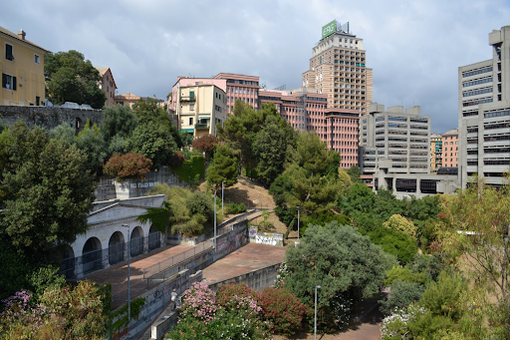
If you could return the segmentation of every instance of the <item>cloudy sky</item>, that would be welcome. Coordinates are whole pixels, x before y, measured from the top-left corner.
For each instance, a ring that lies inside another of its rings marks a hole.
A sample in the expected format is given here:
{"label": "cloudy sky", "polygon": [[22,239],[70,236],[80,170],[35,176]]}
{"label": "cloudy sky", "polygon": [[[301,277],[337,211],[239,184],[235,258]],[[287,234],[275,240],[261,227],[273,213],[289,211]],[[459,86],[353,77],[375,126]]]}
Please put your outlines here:
{"label": "cloudy sky", "polygon": [[387,1],[289,0],[216,1],[134,0],[19,0],[2,2],[0,13],[0,26],[15,32],[23,28],[27,33],[27,39],[53,52],[75,50],[82,52],[95,66],[108,66],[112,69],[119,93],[132,92],[138,95],[165,98],[178,76],[210,77],[222,72],[256,75],[269,89],[285,85],[288,90],[301,86],[301,74],[308,69],[313,46],[320,40],[322,26],[333,20],[350,23],[350,31],[364,40],[364,47],[367,52],[367,67],[373,68],[374,84],[374,101],[386,105],[422,106],[422,114],[432,116],[432,131],[442,133],[458,126],[457,67],[492,58],[492,51],[488,44],[488,32],[510,24],[510,2],[502,0],[417,0]]}

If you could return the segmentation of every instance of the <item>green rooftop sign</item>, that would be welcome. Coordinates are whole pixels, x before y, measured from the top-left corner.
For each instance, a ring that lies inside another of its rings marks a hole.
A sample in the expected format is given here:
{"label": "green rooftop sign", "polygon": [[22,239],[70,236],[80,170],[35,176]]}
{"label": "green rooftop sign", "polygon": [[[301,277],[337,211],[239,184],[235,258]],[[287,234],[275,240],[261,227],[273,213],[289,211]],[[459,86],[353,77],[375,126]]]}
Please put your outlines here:
{"label": "green rooftop sign", "polygon": [[336,20],[334,20],[322,27],[322,39],[323,39],[336,32]]}

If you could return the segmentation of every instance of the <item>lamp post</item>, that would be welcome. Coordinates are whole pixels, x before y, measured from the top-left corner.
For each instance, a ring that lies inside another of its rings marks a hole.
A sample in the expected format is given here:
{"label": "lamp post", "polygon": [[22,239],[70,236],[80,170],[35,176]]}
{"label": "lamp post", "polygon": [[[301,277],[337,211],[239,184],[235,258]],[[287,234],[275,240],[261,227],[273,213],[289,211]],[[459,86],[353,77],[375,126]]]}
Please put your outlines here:
{"label": "lamp post", "polygon": [[216,253],[216,198],[217,190],[215,190],[214,197],[214,247]]}
{"label": "lamp post", "polygon": [[222,181],[222,215],[223,217],[224,209],[224,187],[225,181]]}
{"label": "lamp post", "polygon": [[131,312],[130,303],[130,249],[130,225],[126,224],[123,224],[122,227],[127,227],[128,229],[128,234],[127,239],[128,237],[127,248],[127,263],[128,267],[127,276],[127,284],[128,286],[127,291],[128,297],[127,295],[128,303],[128,324],[130,321],[130,316]]}
{"label": "lamp post", "polygon": [[300,223],[300,208],[301,207],[297,206],[298,216],[298,225],[297,223],[298,231],[298,235],[297,237],[299,242],[299,233],[300,229],[299,231]]}
{"label": "lamp post", "polygon": [[317,289],[320,289],[321,287],[322,286],[318,285],[316,286],[315,287],[315,311],[314,328],[314,340],[316,340],[317,326]]}

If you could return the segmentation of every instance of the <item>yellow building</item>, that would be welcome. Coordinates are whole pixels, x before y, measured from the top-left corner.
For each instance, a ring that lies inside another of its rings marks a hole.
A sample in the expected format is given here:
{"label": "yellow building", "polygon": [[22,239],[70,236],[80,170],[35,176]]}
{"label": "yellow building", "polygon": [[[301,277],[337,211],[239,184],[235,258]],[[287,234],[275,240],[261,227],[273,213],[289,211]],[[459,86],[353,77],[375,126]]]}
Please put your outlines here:
{"label": "yellow building", "polygon": [[194,138],[202,137],[209,134],[216,135],[216,123],[223,125],[226,119],[226,95],[225,91],[213,84],[204,84],[199,82],[196,85],[182,86],[177,86],[177,95],[172,98],[176,100],[176,118],[179,130],[187,133]]}
{"label": "yellow building", "polygon": [[2,87],[0,90],[0,105],[14,105],[37,106],[44,105],[45,99],[44,56],[47,50],[25,39],[26,33],[22,30],[16,34],[0,26],[0,45],[3,50],[0,60],[0,72],[2,75]]}

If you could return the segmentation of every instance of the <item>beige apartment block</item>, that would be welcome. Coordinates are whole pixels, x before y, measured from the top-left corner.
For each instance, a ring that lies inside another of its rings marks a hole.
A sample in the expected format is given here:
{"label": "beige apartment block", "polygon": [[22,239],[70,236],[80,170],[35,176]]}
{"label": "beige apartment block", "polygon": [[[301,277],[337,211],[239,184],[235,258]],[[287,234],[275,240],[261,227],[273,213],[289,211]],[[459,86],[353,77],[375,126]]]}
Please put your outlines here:
{"label": "beige apartment block", "polygon": [[139,100],[143,98],[130,92],[128,92],[123,94],[114,96],[114,100],[116,105],[120,105],[129,106],[131,109],[135,103]]}
{"label": "beige apartment block", "polygon": [[[356,110],[363,115],[368,114],[368,109],[373,97],[373,88],[372,69],[366,67],[367,63],[366,52],[363,48],[363,39],[359,38],[349,32],[348,23],[342,26],[335,22],[331,23],[323,27],[323,37],[317,45],[313,47],[310,62],[310,68],[302,74],[302,86],[315,89],[318,93],[327,95],[327,104],[328,108]],[[325,36],[324,29],[330,26],[330,33]]]}
{"label": "beige apartment block", "polygon": [[44,56],[47,50],[26,39],[26,33],[22,29],[16,34],[0,26],[0,46],[2,50],[2,54],[0,57],[0,72],[2,75],[2,81],[0,91],[0,105],[8,105],[37,106],[44,105],[45,99]]}
{"label": "beige apartment block", "polygon": [[198,138],[209,134],[216,135],[216,125],[219,124],[223,125],[227,117],[226,102],[226,95],[224,90],[213,84],[205,84],[198,82],[198,84],[185,86],[177,86],[176,93],[172,93],[172,100],[176,100],[176,108],[175,113],[172,111],[175,116],[173,120],[177,123],[177,126],[180,131],[185,132],[193,138]]}
{"label": "beige apartment block", "polygon": [[458,68],[458,78],[459,128],[458,132],[459,144],[459,174],[463,189],[475,173],[487,183],[496,186],[502,185],[507,181],[505,177],[510,169],[510,26],[505,26],[498,30],[494,30],[488,35],[488,40],[492,53],[491,59]]}
{"label": "beige apartment block", "polygon": [[431,173],[436,173],[438,169],[442,167],[443,140],[442,136],[441,134],[433,133],[430,137],[430,169]]}
{"label": "beige apartment block", "polygon": [[100,83],[99,82],[99,87],[105,92],[106,96],[105,106],[111,105],[115,105],[115,92],[117,88],[111,69],[108,67],[95,67],[99,72],[102,79]]}

